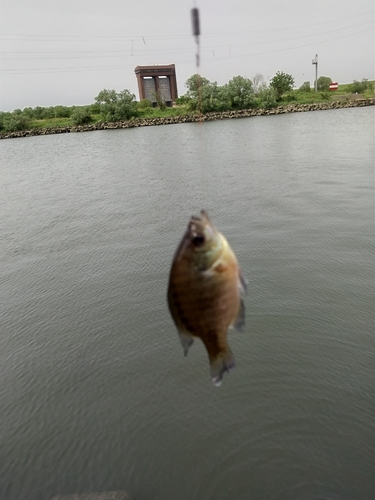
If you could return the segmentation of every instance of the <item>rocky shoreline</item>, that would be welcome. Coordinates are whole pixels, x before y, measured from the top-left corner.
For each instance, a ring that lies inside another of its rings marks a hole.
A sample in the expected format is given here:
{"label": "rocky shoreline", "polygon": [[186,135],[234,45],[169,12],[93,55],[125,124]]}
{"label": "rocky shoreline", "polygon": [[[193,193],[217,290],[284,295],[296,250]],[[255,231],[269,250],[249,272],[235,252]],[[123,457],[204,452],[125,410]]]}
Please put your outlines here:
{"label": "rocky shoreline", "polygon": [[10,132],[0,132],[0,139],[4,139],[35,136],[68,133],[85,132],[98,130],[121,129],[149,126],[163,125],[207,121],[251,117],[255,116],[274,115],[288,113],[335,109],[354,107],[361,107],[375,105],[375,98],[367,99],[345,100],[319,103],[303,104],[292,104],[280,106],[270,109],[266,109],[262,108],[258,109],[236,110],[229,111],[208,113],[203,115],[188,115],[168,117],[150,118],[139,118],[126,121],[113,122],[102,122],[78,126],[70,126],[51,128],[43,128]]}

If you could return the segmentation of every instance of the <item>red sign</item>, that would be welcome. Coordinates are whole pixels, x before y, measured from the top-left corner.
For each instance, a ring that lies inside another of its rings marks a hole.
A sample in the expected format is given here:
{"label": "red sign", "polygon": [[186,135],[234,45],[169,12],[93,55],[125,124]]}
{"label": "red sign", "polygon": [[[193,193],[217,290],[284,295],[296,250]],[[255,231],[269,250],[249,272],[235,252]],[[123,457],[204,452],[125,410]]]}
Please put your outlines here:
{"label": "red sign", "polygon": [[331,82],[329,86],[329,90],[337,90],[338,88],[338,82]]}

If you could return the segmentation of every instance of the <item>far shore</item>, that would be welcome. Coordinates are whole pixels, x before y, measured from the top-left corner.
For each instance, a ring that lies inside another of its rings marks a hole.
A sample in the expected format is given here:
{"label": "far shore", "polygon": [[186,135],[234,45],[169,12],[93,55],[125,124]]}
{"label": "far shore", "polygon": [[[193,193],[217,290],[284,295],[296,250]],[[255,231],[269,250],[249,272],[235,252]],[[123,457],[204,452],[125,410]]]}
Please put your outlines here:
{"label": "far shore", "polygon": [[86,132],[98,130],[123,129],[139,127],[197,122],[251,117],[258,116],[283,114],[288,113],[338,109],[354,107],[362,107],[375,105],[375,98],[366,98],[360,99],[355,99],[339,100],[307,104],[288,104],[269,109],[260,108],[256,109],[235,110],[229,111],[167,117],[145,118],[137,118],[125,121],[113,122],[99,122],[91,124],[76,126],[65,126],[50,128],[43,128],[10,132],[0,132],[0,139],[5,139],[26,137],[67,133]]}

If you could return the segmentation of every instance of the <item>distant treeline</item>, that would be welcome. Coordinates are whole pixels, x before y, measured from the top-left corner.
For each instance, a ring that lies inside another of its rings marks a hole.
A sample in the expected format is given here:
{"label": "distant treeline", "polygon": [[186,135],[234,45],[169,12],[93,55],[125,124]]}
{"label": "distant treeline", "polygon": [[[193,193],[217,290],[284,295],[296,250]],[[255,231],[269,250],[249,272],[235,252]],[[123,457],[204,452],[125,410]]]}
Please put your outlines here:
{"label": "distant treeline", "polygon": [[81,125],[97,122],[112,122],[131,119],[136,117],[147,118],[183,115],[199,112],[203,113],[258,108],[270,109],[283,104],[296,103],[312,103],[332,99],[335,94],[350,93],[372,93],[374,85],[366,79],[349,84],[340,86],[338,91],[329,92],[330,77],[321,76],[317,81],[318,93],[311,91],[310,82],[304,82],[300,88],[293,90],[294,80],[292,76],[279,71],[267,84],[262,74],[257,74],[252,80],[241,76],[235,76],[227,83],[221,86],[197,74],[191,76],[186,82],[187,91],[184,95],[177,99],[174,108],[166,108],[164,95],[156,92],[153,96],[154,103],[147,99],[137,102],[134,94],[126,89],[120,92],[104,89],[96,96],[93,104],[82,106],[58,106],[16,109],[12,112],[0,112],[0,131],[15,131],[36,128],[44,128],[60,126]]}

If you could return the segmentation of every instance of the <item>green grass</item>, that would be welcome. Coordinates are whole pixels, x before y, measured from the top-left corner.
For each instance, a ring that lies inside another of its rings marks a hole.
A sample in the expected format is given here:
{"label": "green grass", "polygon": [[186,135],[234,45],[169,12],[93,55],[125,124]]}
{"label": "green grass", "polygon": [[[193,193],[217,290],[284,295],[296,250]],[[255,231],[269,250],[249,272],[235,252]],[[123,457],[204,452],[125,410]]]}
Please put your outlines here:
{"label": "green grass", "polygon": [[[353,83],[349,83],[351,84],[339,84],[338,89],[335,93],[340,94],[351,94],[352,92],[352,87]],[[371,88],[366,90],[362,95],[367,95],[371,97],[375,96],[374,95],[375,83],[374,79],[373,81],[369,80],[368,83]]]}
{"label": "green grass", "polygon": [[[188,115],[189,113],[186,106],[178,106],[174,107],[168,107],[163,110],[156,108],[147,108],[138,111],[138,118],[149,118],[168,117]],[[28,128],[32,129],[45,128],[52,128],[69,126],[73,126],[71,118],[60,118],[32,119],[29,122]],[[100,114],[92,115],[92,123],[104,122],[103,118]]]}
{"label": "green grass", "polygon": [[[351,88],[353,84],[352,83],[350,84],[339,84],[338,89],[336,92],[342,94],[348,94],[352,93],[352,89]],[[373,88],[371,89],[374,89],[375,83],[375,81],[368,81],[369,86]],[[375,92],[369,88],[366,92],[370,92],[372,94]]]}
{"label": "green grass", "polygon": [[[35,119],[31,119],[29,123],[29,127],[27,127],[31,129],[46,128],[52,128],[68,126],[73,126],[71,118],[65,117],[63,118],[56,118],[38,119],[40,120]],[[94,123],[102,121],[101,115],[92,115],[93,119],[91,123]]]}
{"label": "green grass", "polygon": [[[283,96],[280,105],[295,104],[308,104],[325,102],[337,99],[341,101],[343,97],[350,99],[352,95],[351,88],[352,84],[340,84],[337,91],[315,92],[312,88],[310,92],[304,92],[297,89],[287,93]],[[369,88],[363,93],[357,95],[360,97],[367,98],[371,98],[375,97],[375,92]],[[374,89],[374,82],[368,82],[371,84]]]}
{"label": "green grass", "polygon": [[29,128],[31,129],[46,128],[53,128],[63,126],[70,126],[71,124],[71,119],[69,118],[51,118],[49,119],[39,119],[41,120],[34,119],[30,120],[29,124]]}
{"label": "green grass", "polygon": [[[297,89],[283,95],[282,99],[276,104],[280,106],[286,106],[292,104],[308,104],[325,102],[335,100],[343,100],[352,98],[351,89],[352,84],[340,84],[337,91],[323,92],[314,92],[313,88],[310,92],[303,92]],[[188,105],[178,105],[163,109],[148,107],[150,108],[138,108],[138,114],[137,118],[143,119],[164,118],[179,116],[187,116],[195,113],[188,109]],[[27,125],[27,129],[55,128],[60,127],[69,127],[73,126],[71,118],[65,117],[63,118],[30,119]],[[368,89],[362,94],[357,95],[360,98],[375,98],[375,93],[373,88],[375,88],[374,81],[370,82],[372,89]],[[92,114],[92,119],[91,123],[105,122],[101,114]],[[256,107],[263,107],[257,98],[255,102]],[[9,113],[0,113],[0,115],[6,115]]]}
{"label": "green grass", "polygon": [[284,95],[280,104],[284,105],[291,104],[308,104],[324,102],[328,99],[323,99],[321,92],[316,92],[312,91],[308,92],[304,92],[297,90],[295,90],[290,93]]}
{"label": "green grass", "polygon": [[186,105],[180,105],[182,106],[167,107],[163,110],[156,108],[147,108],[138,111],[139,115],[137,116],[140,118],[148,118],[165,117],[182,116],[190,114]]}

